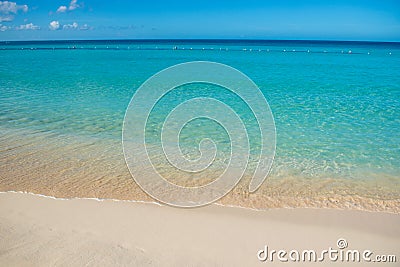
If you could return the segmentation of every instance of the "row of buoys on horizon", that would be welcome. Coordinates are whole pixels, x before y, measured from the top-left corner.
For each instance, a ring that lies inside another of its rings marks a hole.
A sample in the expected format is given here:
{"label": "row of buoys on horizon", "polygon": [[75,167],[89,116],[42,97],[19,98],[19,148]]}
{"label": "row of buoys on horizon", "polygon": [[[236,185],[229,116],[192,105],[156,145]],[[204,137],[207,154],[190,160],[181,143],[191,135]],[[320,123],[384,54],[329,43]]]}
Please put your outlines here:
{"label": "row of buoys on horizon", "polygon": [[[321,51],[301,50],[291,49],[276,50],[264,49],[243,48],[242,51],[248,51],[250,52],[254,51],[263,52],[271,52],[269,51],[277,52],[281,51],[282,52],[297,52],[318,53],[340,53],[336,51],[329,51],[325,50]],[[171,50],[210,50],[229,51],[229,48],[218,48],[220,49],[208,48],[202,47],[201,49],[187,48],[184,47],[180,48],[177,46],[173,46]],[[58,49],[62,49],[64,48],[54,48],[56,47],[48,48],[40,48],[34,47],[26,48],[22,47],[21,50],[29,50],[46,49],[50,49],[54,50]],[[70,47],[64,49],[98,49],[98,46],[90,47],[82,47],[84,46],[78,47],[74,46]],[[345,51],[341,49],[340,54],[353,54],[352,50]],[[106,46],[106,49],[111,49],[118,50],[122,49],[118,46],[114,47]],[[167,48],[163,48],[155,47],[150,50],[158,50],[160,49],[167,50]],[[150,48],[146,48],[136,47],[136,50],[146,50]],[[126,49],[130,50],[132,49],[129,45]],[[230,51],[241,51],[238,49],[234,49]],[[7,50],[9,49],[2,47],[1,50]],[[367,52],[366,54],[370,55],[373,52]],[[389,55],[392,55],[392,52],[388,52]],[[104,49],[103,47],[99,49]],[[365,54],[361,52],[360,54]]]}

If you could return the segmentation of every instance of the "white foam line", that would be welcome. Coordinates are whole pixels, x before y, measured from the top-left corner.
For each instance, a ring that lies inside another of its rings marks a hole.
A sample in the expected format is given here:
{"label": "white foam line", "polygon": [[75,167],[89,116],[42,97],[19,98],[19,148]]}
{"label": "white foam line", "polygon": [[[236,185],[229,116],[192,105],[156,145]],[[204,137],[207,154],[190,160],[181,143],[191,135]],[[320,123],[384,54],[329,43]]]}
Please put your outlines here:
{"label": "white foam line", "polygon": [[[359,208],[359,209],[334,208],[330,207],[287,207],[271,208],[261,209],[225,204],[215,203],[210,204],[212,205],[224,207],[249,210],[258,212],[262,212],[272,210],[280,210],[278,209],[285,210],[303,209],[322,210],[328,210],[351,211],[357,211],[375,213],[386,213],[391,214],[400,215],[400,214],[395,212],[389,211],[376,211]],[[161,203],[152,201],[132,200],[107,199],[99,198],[81,198],[77,197],[67,198],[60,198],[52,196],[42,195],[44,194],[38,194],[26,191],[0,191],[0,194],[12,193],[21,194],[27,194],[35,196],[57,200],[65,201],[72,200],[92,200],[100,202],[108,201],[117,202],[133,203],[150,204],[154,204],[158,206],[162,206],[163,207],[168,206]]]}
{"label": "white foam line", "polygon": [[[248,207],[239,206],[235,205],[224,204],[218,203],[212,203],[212,205],[220,206],[224,207],[233,208],[249,210],[261,212],[264,211],[272,210],[272,208],[260,209]],[[284,209],[286,208],[281,208]]]}
{"label": "white foam line", "polygon": [[0,193],[1,194],[12,193],[21,194],[25,194],[47,198],[55,200],[65,201],[72,200],[93,200],[101,202],[107,201],[120,202],[137,203],[150,204],[154,204],[160,206],[166,206],[162,204],[157,202],[150,202],[138,200],[124,200],[114,199],[94,198],[88,198],[84,197],[82,198],[78,197],[66,198],[62,198],[40,194],[38,194],[26,191],[5,191],[1,192]]}
{"label": "white foam line", "polygon": [[[109,199],[99,198],[80,197],[64,198],[39,194],[27,191],[14,191],[10,190],[12,191],[0,191],[0,194],[14,193],[15,194],[26,194],[40,197],[45,198],[62,201],[75,200],[92,200],[102,202],[107,201],[120,202],[135,203],[150,204],[154,204],[158,206],[168,206],[161,203],[152,201],[132,200]],[[259,209],[240,206],[233,205],[229,205],[217,203],[213,203],[210,205],[213,205],[231,208],[237,208],[256,211],[260,211],[271,210],[269,209]]]}

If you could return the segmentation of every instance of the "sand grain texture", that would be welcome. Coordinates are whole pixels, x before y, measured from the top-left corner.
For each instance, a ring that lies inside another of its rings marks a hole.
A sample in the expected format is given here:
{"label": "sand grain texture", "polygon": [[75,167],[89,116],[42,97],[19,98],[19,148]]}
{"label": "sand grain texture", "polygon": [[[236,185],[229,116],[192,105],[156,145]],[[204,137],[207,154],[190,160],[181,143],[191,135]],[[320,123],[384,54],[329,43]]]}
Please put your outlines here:
{"label": "sand grain texture", "polygon": [[[349,244],[349,249],[369,249],[382,254],[396,254],[400,245],[400,216],[396,214],[319,209],[277,209],[265,211],[258,211],[213,205],[198,209],[180,209],[152,204],[115,201],[110,200],[100,201],[85,199],[62,200],[47,198],[36,195],[10,192],[0,194],[0,266],[7,266],[289,266],[293,265],[300,266],[346,266],[351,265],[364,266],[363,264],[317,263],[300,263],[258,262],[256,252],[267,244],[271,249],[299,250],[306,249],[322,250],[331,247],[336,248],[337,238],[345,238]],[[398,263],[375,264],[379,266],[397,266]],[[372,262],[367,266],[376,266]]]}

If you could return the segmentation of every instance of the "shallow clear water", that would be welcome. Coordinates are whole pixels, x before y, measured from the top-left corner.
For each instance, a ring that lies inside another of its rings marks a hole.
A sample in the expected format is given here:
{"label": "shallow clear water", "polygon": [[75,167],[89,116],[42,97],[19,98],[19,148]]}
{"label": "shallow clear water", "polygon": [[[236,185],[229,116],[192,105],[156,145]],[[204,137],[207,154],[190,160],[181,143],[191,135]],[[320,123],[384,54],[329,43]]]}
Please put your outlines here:
{"label": "shallow clear water", "polygon": [[[92,138],[113,144],[104,152],[121,156],[121,130],[125,110],[135,90],[147,79],[158,71],[175,64],[189,61],[202,60],[218,62],[229,65],[243,72],[257,84],[268,101],[275,119],[277,134],[277,152],[271,175],[271,179],[284,179],[288,177],[306,179],[333,179],[357,181],[372,181],[374,185],[391,187],[390,195],[398,199],[400,191],[400,43],[313,42],[165,41],[134,42],[130,41],[88,42],[0,43],[0,127],[3,140],[0,144],[3,162],[10,157],[8,153],[10,141],[18,143],[16,137],[9,138],[8,133],[23,132],[33,132],[58,137],[66,135],[74,137],[75,142]],[[214,88],[213,90],[177,92],[163,103],[154,118],[162,118],[166,111],[181,100],[202,94],[219,98],[231,104],[240,112],[246,111],[234,98]],[[190,151],[204,134],[220,130],[215,125],[198,122],[194,127],[183,132],[182,144]],[[227,139],[223,134],[219,143],[223,146]],[[22,139],[30,137],[28,133],[17,137]],[[154,120],[154,130],[160,123]],[[8,159],[8,169],[14,163]],[[46,138],[40,143],[46,146]],[[247,118],[251,129],[251,118]],[[101,151],[99,144],[95,149]]]}

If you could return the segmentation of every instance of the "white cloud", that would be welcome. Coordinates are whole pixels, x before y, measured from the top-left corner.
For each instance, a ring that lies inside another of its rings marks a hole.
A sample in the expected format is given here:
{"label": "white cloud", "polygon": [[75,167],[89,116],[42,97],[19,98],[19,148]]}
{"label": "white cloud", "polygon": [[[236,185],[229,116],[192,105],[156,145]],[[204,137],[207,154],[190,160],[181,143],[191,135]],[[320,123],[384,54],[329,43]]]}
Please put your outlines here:
{"label": "white cloud", "polygon": [[0,24],[0,32],[3,32],[10,28],[10,27]]}
{"label": "white cloud", "polygon": [[87,24],[82,25],[79,29],[82,30],[91,30],[94,28],[92,27],[91,27]]}
{"label": "white cloud", "polygon": [[71,29],[78,29],[78,23],[74,22],[71,24],[67,24],[63,25],[63,29],[68,29],[66,30]]}
{"label": "white cloud", "polygon": [[51,23],[50,21],[49,28],[51,30],[58,30],[60,27],[60,25],[58,21],[52,21]]}
{"label": "white cloud", "polygon": [[28,6],[26,5],[19,5],[15,2],[4,1],[0,1],[0,13],[5,14],[11,14],[9,13],[17,14],[20,10],[24,12],[27,12],[28,10]]}
{"label": "white cloud", "polygon": [[10,15],[1,16],[0,14],[0,22],[9,22],[13,20],[14,18],[14,16]]}
{"label": "white cloud", "polygon": [[34,23],[28,23],[30,24],[26,24],[18,26],[14,29],[18,30],[39,30],[40,28],[39,26],[32,24]]}
{"label": "white cloud", "polygon": [[68,7],[64,5],[59,6],[56,12],[59,13],[64,13],[68,11],[72,11],[80,7],[80,6],[77,2],[77,0],[71,0],[71,1]]}
{"label": "white cloud", "polygon": [[50,21],[49,28],[51,30],[57,30],[61,29],[66,30],[91,30],[94,28],[86,24],[84,24],[80,26],[79,25],[77,22],[74,22],[70,24],[65,24],[63,25],[58,22],[60,21],[52,21],[51,23]]}
{"label": "white cloud", "polygon": [[68,9],[71,11],[77,9],[75,8],[79,8],[79,5],[77,4],[77,0],[71,0],[70,4]]}
{"label": "white cloud", "polygon": [[65,6],[60,6],[57,10],[56,12],[59,13],[63,13],[67,11],[67,7]]}
{"label": "white cloud", "polygon": [[[4,1],[0,1],[0,22],[8,22],[13,21],[14,17],[15,16],[12,14],[16,14],[20,11],[27,12],[28,10],[28,6],[26,5],[19,5],[15,2]],[[4,29],[0,31],[4,31]],[[5,27],[4,24],[3,27]]]}

